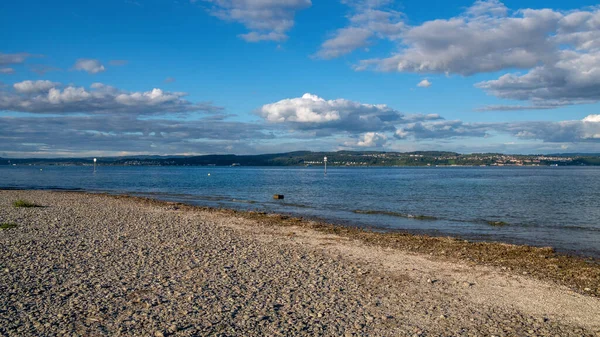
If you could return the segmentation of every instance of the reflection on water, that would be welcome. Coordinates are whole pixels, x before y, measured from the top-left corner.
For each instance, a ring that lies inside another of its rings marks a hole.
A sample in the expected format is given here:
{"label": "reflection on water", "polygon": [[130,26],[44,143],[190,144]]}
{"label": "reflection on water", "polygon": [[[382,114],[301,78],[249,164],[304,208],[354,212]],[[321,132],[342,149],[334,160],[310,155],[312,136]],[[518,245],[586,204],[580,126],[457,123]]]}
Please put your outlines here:
{"label": "reflection on water", "polygon": [[[92,167],[43,167],[43,172],[37,167],[18,166],[14,167],[0,167],[0,187],[11,188],[77,189],[121,193],[138,193],[162,199],[208,206],[290,213],[301,216],[318,217],[334,222],[439,235],[458,235],[466,238],[512,242],[556,247],[561,250],[600,257],[600,168],[584,167],[491,168],[329,168],[327,176],[318,168],[190,167],[98,167],[95,174]],[[285,194],[285,200],[273,200],[273,194]]]}

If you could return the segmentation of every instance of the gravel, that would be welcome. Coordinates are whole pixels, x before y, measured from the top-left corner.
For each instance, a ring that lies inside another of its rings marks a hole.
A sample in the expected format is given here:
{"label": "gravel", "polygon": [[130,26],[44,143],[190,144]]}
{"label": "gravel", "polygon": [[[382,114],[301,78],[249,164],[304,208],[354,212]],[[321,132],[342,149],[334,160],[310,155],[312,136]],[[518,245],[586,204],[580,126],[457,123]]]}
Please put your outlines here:
{"label": "gravel", "polygon": [[[0,230],[0,336],[280,336],[476,336],[485,335],[600,336],[597,332],[520,312],[513,308],[486,303],[474,303],[437,289],[438,279],[416,284],[411,278],[389,274],[341,255],[334,256],[317,249],[249,236],[229,225],[252,225],[251,220],[199,210],[182,210],[169,204],[151,205],[131,199],[80,193],[29,191],[0,191],[0,223],[15,223],[18,227]],[[14,208],[11,203],[18,199],[25,199],[45,207],[31,208]]]}

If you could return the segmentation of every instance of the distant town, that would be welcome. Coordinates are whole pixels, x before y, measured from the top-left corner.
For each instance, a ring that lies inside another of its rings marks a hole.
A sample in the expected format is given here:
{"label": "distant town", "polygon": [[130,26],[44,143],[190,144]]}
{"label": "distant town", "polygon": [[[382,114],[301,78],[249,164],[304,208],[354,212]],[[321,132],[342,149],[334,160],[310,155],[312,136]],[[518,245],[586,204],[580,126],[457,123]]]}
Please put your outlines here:
{"label": "distant town", "polygon": [[[327,165],[334,167],[402,166],[431,166],[435,167],[472,166],[600,166],[600,153],[590,154],[515,155],[492,153],[461,154],[452,152],[422,151],[402,153],[398,152],[364,152],[354,151],[320,152],[299,151],[295,152],[272,154],[248,155],[213,155],[191,156],[142,156],[120,157],[97,157],[97,165],[102,166],[112,165],[117,166],[307,166],[324,166],[324,157],[328,157]],[[26,165],[93,166],[93,158],[29,158],[25,159],[7,158],[0,158],[0,165],[9,165],[13,166]]]}

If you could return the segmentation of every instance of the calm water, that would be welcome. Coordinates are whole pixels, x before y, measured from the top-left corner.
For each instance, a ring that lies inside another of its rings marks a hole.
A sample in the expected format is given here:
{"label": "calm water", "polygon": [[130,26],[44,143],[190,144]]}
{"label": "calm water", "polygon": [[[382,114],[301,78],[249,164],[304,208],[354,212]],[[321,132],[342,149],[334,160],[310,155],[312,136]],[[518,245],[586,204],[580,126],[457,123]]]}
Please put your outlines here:
{"label": "calm water", "polygon": [[[491,168],[330,168],[326,177],[321,168],[183,167],[101,167],[94,173],[91,167],[18,167],[0,167],[0,188],[76,189],[148,195],[161,199],[179,201],[200,205],[244,209],[254,209],[321,218],[336,223],[441,235],[452,235],[471,239],[501,241],[554,247],[561,251],[591,256],[600,257],[600,168],[583,167]],[[285,194],[285,200],[272,200],[272,194]],[[506,222],[505,226],[490,226],[489,221]],[[436,219],[415,219],[410,216],[428,216]],[[369,212],[361,215],[355,211]]]}

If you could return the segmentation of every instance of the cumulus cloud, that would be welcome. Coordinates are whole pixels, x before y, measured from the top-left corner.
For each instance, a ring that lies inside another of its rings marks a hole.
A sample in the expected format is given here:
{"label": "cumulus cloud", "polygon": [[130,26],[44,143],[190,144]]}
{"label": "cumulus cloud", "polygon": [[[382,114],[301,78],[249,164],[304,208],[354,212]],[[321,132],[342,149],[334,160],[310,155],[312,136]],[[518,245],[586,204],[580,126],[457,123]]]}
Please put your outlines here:
{"label": "cumulus cloud", "polygon": [[529,101],[533,107],[540,106],[559,106],[568,104],[589,103],[597,102],[600,98],[600,50],[592,52],[584,52],[564,50],[557,53],[557,60],[553,63],[536,67],[524,75],[512,74],[506,74],[495,80],[480,82],[476,86],[495,96],[507,99]]}
{"label": "cumulus cloud", "polygon": [[280,0],[276,1],[270,0],[263,1],[249,0],[205,0],[203,1],[212,4],[210,11],[211,14],[223,20],[242,23],[250,32],[240,35],[241,38],[249,42],[270,41],[283,41],[287,39],[287,32],[294,26],[294,17],[296,12],[308,8],[312,5],[311,0]]}
{"label": "cumulus cloud", "polygon": [[417,86],[420,87],[425,88],[429,88],[432,84],[428,79],[424,79],[418,83]]}
{"label": "cumulus cloud", "polygon": [[[385,105],[379,104],[367,104],[343,99],[327,100],[312,94],[306,94],[301,97],[288,99],[265,105],[258,110],[258,114],[273,125],[280,125],[311,138],[319,137],[350,136],[353,140],[342,143],[346,147],[380,147],[393,145],[393,139],[400,141],[404,140],[420,142],[425,141],[442,141],[471,138],[488,138],[503,134],[520,140],[535,140],[548,143],[586,143],[600,141],[600,115],[591,115],[581,120],[552,122],[540,121],[505,122],[464,122],[460,120],[447,120],[438,114],[403,114]],[[294,137],[302,137],[295,134]]]}
{"label": "cumulus cloud", "polygon": [[566,143],[600,142],[600,119],[598,115],[590,115],[581,120],[550,122],[543,121],[537,122],[526,122],[504,123],[498,126],[497,129],[502,132],[506,132],[520,139],[530,139],[541,140],[545,142]]}
{"label": "cumulus cloud", "polygon": [[11,111],[30,114],[13,116],[0,113],[0,151],[22,156],[29,154],[45,156],[64,155],[82,155],[91,151],[106,153],[120,152],[133,154],[140,153],[155,154],[204,153],[211,152],[221,153],[234,151],[241,152],[253,151],[252,143],[273,138],[272,134],[264,130],[264,125],[257,123],[236,122],[228,120],[231,115],[222,114],[222,109],[207,103],[195,103],[184,99],[185,93],[168,92],[158,89],[141,92],[126,91],[100,83],[95,83],[87,88],[41,80],[18,82],[0,89],[0,111]]}
{"label": "cumulus cloud", "polygon": [[417,114],[405,114],[403,117],[403,121],[407,123],[409,123],[423,121],[443,120],[444,118],[442,117],[438,114],[424,114],[421,113]]}
{"label": "cumulus cloud", "polygon": [[[0,116],[0,152],[45,154],[50,155],[61,153],[75,155],[92,151],[112,152],[116,149],[130,153],[245,153],[269,151],[284,143],[286,149],[299,150],[308,148],[330,150],[336,146],[344,148],[393,148],[402,144],[442,146],[458,139],[492,137],[501,134],[510,136],[515,140],[550,144],[547,148],[566,146],[570,148],[587,148],[600,142],[600,115],[590,115],[580,120],[551,122],[537,121],[470,123],[457,120],[447,120],[437,114],[404,114],[383,104],[367,104],[344,99],[329,100],[309,94],[264,105],[256,111],[265,122],[249,123],[228,120],[229,116],[210,104],[189,102],[183,98],[184,94],[167,92],[157,89],[141,92],[130,92],[95,82],[88,88],[43,81],[23,81],[0,89],[0,111],[39,113],[43,115],[22,117]],[[210,115],[178,115],[173,113],[194,111],[222,112]],[[340,145],[340,139],[351,139]]]}
{"label": "cumulus cloud", "polygon": [[[382,71],[407,72],[426,74],[434,73],[469,76],[475,74],[520,69],[526,73],[508,73],[495,80],[478,83],[477,87],[492,95],[505,99],[527,101],[525,105],[504,105],[480,108],[484,110],[514,110],[522,106],[524,110],[543,109],[565,105],[598,102],[600,98],[600,7],[593,7],[565,12],[551,9],[522,9],[511,11],[500,0],[480,0],[475,2],[460,15],[452,18],[427,21],[415,26],[397,25],[398,30],[385,33],[374,34],[364,37],[356,36],[353,40],[346,38],[341,30],[339,36],[341,43],[335,44],[337,36],[330,40],[334,48],[322,48],[323,58],[338,56],[364,45],[375,37],[390,39],[397,42],[397,51],[389,57],[363,60],[353,67],[357,70],[372,69]],[[388,26],[391,21],[383,16],[369,21]],[[365,27],[358,24],[351,27]],[[382,6],[377,0],[376,5]]]}
{"label": "cumulus cloud", "polygon": [[334,36],[326,41],[321,45],[321,49],[317,52],[316,56],[320,58],[327,59],[335,58],[349,53],[355,50],[355,49],[367,46],[368,40],[373,34],[373,32],[367,29],[359,27],[346,27],[338,30]]}
{"label": "cumulus cloud", "polygon": [[46,80],[39,80],[35,81],[27,80],[13,84],[14,89],[19,93],[28,94],[41,93],[45,92],[49,92],[50,89],[60,86],[60,83],[53,82]]}
{"label": "cumulus cloud", "polygon": [[357,146],[362,147],[382,147],[387,142],[388,138],[385,134],[378,133],[374,132],[369,132],[362,135],[356,144]]}
{"label": "cumulus cloud", "polygon": [[423,73],[436,73],[470,75],[485,72],[492,72],[510,68],[528,69],[547,59],[555,48],[549,35],[557,31],[562,14],[548,9],[538,10],[527,9],[518,11],[509,16],[505,7],[499,1],[478,1],[461,16],[424,22],[420,25],[407,28],[401,35],[400,42],[401,49],[398,53],[388,58],[363,60],[358,69],[373,68],[384,71],[393,71]]}
{"label": "cumulus cloud", "polygon": [[466,13],[471,16],[476,17],[486,16],[486,15],[498,17],[502,17],[508,15],[508,9],[503,3],[498,0],[477,0],[472,6],[467,9]]}
{"label": "cumulus cloud", "polygon": [[80,71],[85,71],[90,74],[95,74],[106,71],[105,70],[105,68],[99,60],[93,59],[89,59],[81,58],[76,61],[76,62],[73,67],[73,69]]}
{"label": "cumulus cloud", "polygon": [[366,104],[343,99],[327,100],[312,94],[308,93],[299,98],[285,99],[274,103],[263,105],[257,113],[270,123],[282,123],[296,129],[330,129],[336,131],[345,131],[356,132],[371,131],[394,130],[394,123],[402,121],[403,114],[383,104]]}
{"label": "cumulus cloud", "polygon": [[589,115],[584,118],[583,121],[583,122],[600,123],[600,114],[592,114],[594,115]]}
{"label": "cumulus cloud", "polygon": [[14,91],[4,90],[0,91],[0,110],[20,112],[61,114],[74,113],[104,114],[119,113],[138,115],[158,115],[172,113],[185,113],[198,111],[209,112],[217,112],[222,109],[207,103],[194,103],[184,99],[186,93],[176,92],[168,92],[157,88],[144,92],[130,92],[100,83],[94,83],[89,88],[70,86],[63,87],[58,83],[47,81],[23,81],[13,85]]}
{"label": "cumulus cloud", "polygon": [[359,48],[365,47],[369,45],[374,37],[392,40],[398,39],[401,33],[406,27],[404,22],[402,13],[388,8],[391,2],[387,0],[381,0],[377,1],[369,0],[360,0],[356,1],[341,1],[350,7],[350,13],[348,17],[349,22],[348,26],[337,30],[330,38],[323,42],[319,50],[314,56],[324,59],[330,59],[339,57],[349,53]]}

